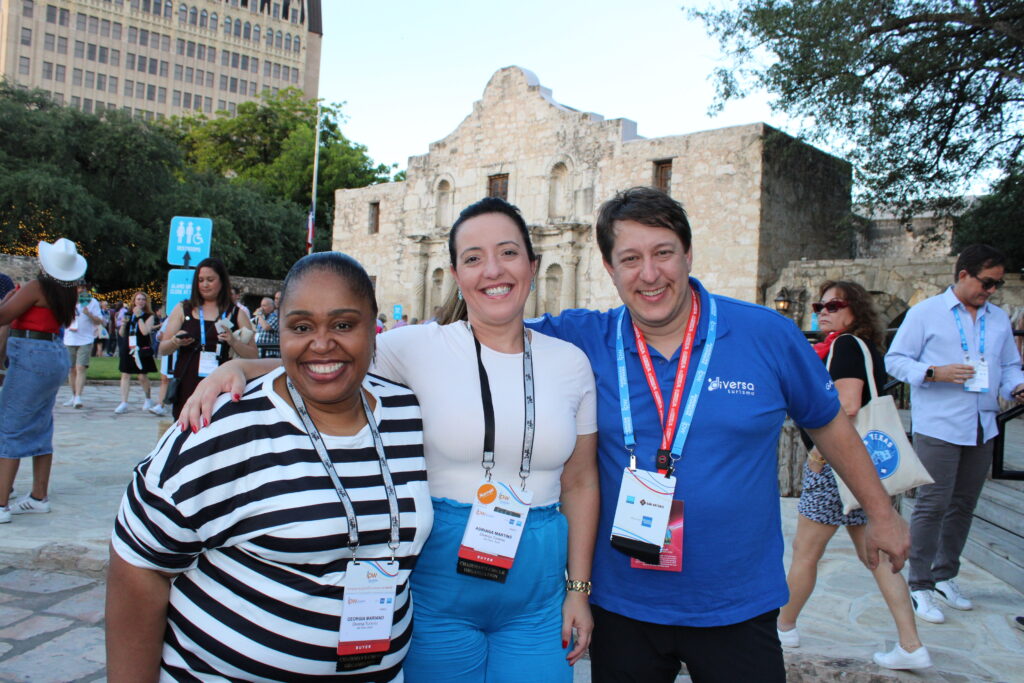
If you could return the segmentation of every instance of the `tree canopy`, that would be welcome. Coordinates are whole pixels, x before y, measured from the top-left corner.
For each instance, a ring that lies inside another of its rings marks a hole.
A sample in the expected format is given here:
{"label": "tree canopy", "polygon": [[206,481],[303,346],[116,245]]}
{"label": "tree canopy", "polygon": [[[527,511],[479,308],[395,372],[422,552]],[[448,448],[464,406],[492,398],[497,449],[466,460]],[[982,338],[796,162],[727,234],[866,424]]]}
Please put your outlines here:
{"label": "tree canopy", "polygon": [[741,0],[732,10],[690,10],[690,14],[701,19],[729,56],[732,65],[716,70],[717,106],[761,88],[774,95],[773,108],[807,123],[805,136],[830,143],[853,163],[863,201],[906,207],[909,212],[920,206],[919,201],[961,194],[988,171],[1010,171],[1024,159],[1024,5],[1015,0]]}
{"label": "tree canopy", "polygon": [[[69,237],[89,260],[88,279],[103,291],[153,286],[163,281],[168,267],[164,259],[170,219],[176,215],[206,216],[214,219],[213,255],[222,258],[231,274],[278,278],[305,252],[306,216],[309,209],[313,169],[315,103],[303,101],[297,91],[285,91],[262,102],[239,105],[237,117],[189,118],[151,124],[110,109],[95,115],[56,105],[45,92],[25,90],[0,82],[0,252],[34,254],[37,240]],[[388,168],[373,165],[362,146],[350,142],[340,133],[338,107],[328,107],[322,119],[317,248],[329,248],[334,188],[360,186],[388,179]]]}

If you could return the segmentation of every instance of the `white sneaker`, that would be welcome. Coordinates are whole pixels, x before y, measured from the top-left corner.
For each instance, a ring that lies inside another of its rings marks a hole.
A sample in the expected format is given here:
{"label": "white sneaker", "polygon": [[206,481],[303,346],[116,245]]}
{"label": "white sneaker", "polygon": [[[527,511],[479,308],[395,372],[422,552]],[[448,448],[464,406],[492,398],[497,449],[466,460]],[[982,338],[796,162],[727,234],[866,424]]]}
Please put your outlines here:
{"label": "white sneaker", "polygon": [[150,398],[146,398],[142,408],[143,411],[150,411],[153,406],[153,402]]}
{"label": "white sneaker", "polygon": [[72,396],[65,402],[63,404],[64,407],[73,407],[74,404],[77,397],[72,394]]}
{"label": "white sneaker", "polygon": [[167,412],[164,406],[158,403],[156,403],[147,410],[151,413],[158,416],[163,416],[167,414]]}
{"label": "white sneaker", "polygon": [[908,670],[923,669],[932,666],[932,662],[926,647],[922,646],[912,652],[907,652],[898,644],[888,653],[876,652],[873,656],[874,662],[881,667],[898,670]]}
{"label": "white sneaker", "polygon": [[0,524],[5,523],[11,523],[11,513],[9,505],[4,507],[0,508]]}
{"label": "white sneaker", "polygon": [[26,494],[10,505],[9,506],[11,514],[35,514],[48,513],[52,510],[49,501],[45,500],[40,501],[32,498],[30,494]]}
{"label": "white sneaker", "polygon": [[972,602],[963,595],[958,585],[953,579],[936,582],[935,587],[936,596],[952,608],[965,611],[973,608]]}
{"label": "white sneaker", "polygon": [[782,646],[788,648],[798,648],[800,645],[800,640],[799,633],[796,627],[787,631],[777,630],[778,637]]}
{"label": "white sneaker", "polygon": [[126,402],[122,402],[115,408],[114,413],[117,414],[122,414],[128,411],[128,405]]}
{"label": "white sneaker", "polygon": [[944,623],[945,618],[941,610],[936,606],[932,597],[931,591],[925,590],[911,591],[911,597],[915,612],[918,617],[928,622],[938,624]]}
{"label": "white sneaker", "polygon": [[82,408],[83,404],[82,400],[80,396],[74,396],[72,402],[72,407],[78,409]]}

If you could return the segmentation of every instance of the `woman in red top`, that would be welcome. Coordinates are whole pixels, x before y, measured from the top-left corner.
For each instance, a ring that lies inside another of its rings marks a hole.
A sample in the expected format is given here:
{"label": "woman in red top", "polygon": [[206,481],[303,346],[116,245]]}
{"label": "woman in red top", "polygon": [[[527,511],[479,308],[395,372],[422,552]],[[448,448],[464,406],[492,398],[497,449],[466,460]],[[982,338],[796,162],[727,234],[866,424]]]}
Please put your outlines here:
{"label": "woman in red top", "polygon": [[[40,242],[38,248],[41,271],[38,277],[8,295],[0,305],[0,326],[11,324],[7,352],[10,364],[0,402],[0,523],[11,522],[11,514],[42,513],[51,511],[47,493],[52,458],[53,410],[57,392],[68,374],[68,357],[60,335],[60,327],[69,325],[74,318],[78,281],[84,276],[87,265],[85,259],[79,255],[73,242],[62,238],[53,243]],[[21,458],[33,457],[33,483],[31,492],[12,502],[8,500]]]}

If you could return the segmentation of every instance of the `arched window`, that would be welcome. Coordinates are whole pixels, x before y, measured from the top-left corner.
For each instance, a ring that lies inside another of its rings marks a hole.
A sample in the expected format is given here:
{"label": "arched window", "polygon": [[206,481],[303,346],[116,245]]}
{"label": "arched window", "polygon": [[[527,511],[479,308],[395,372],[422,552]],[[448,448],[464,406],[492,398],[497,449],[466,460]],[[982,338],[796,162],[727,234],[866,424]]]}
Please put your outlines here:
{"label": "arched window", "polygon": [[274,47],[281,49],[283,45],[283,33],[279,29],[276,33]]}
{"label": "arched window", "polygon": [[266,47],[273,47],[274,34],[273,30],[268,28],[266,35]]}
{"label": "arched window", "polygon": [[187,23],[188,7],[183,3],[179,5],[178,13],[178,17],[179,23],[183,24]]}
{"label": "arched window", "polygon": [[292,43],[292,37],[290,33],[285,35],[284,46],[285,51],[291,51]]}
{"label": "arched window", "polygon": [[261,38],[261,29],[259,24],[256,24],[253,29],[253,40],[257,43],[259,43]]}
{"label": "arched window", "polygon": [[424,312],[424,315],[430,314],[433,317],[433,308],[444,305],[443,296],[444,271],[442,268],[438,268],[433,271],[431,279],[430,300],[430,310]]}
{"label": "arched window", "polygon": [[242,33],[242,24],[240,19],[234,19],[234,37],[240,37]]}
{"label": "arched window", "polygon": [[568,169],[564,163],[559,162],[554,165],[552,169],[549,181],[549,198],[548,215],[551,219],[567,217],[568,212],[568,190],[567,186],[568,176]]}
{"label": "arched window", "polygon": [[231,28],[232,24],[230,16],[226,15],[224,21],[224,35],[230,36],[231,32]]}
{"label": "arched window", "polygon": [[189,24],[195,26],[198,22],[198,11],[196,7],[192,6],[189,11]]}
{"label": "arched window", "polygon": [[173,5],[172,0],[165,0],[164,7],[164,18],[170,19],[173,15]]}
{"label": "arched window", "polygon": [[294,38],[293,43],[293,50],[296,52],[300,52],[300,38],[297,34]]}
{"label": "arched window", "polygon": [[452,212],[453,194],[451,184],[446,180],[441,180],[437,187],[436,214],[436,225],[439,227],[450,227],[452,220]]}
{"label": "arched window", "polygon": [[244,23],[243,30],[243,38],[247,40],[251,40],[252,34],[251,23],[248,21]]}
{"label": "arched window", "polygon": [[219,24],[218,19],[218,15],[215,11],[210,14],[210,29],[214,32],[218,31]]}
{"label": "arched window", "polygon": [[201,11],[199,18],[199,26],[202,28],[207,28],[209,16],[208,12],[205,9]]}

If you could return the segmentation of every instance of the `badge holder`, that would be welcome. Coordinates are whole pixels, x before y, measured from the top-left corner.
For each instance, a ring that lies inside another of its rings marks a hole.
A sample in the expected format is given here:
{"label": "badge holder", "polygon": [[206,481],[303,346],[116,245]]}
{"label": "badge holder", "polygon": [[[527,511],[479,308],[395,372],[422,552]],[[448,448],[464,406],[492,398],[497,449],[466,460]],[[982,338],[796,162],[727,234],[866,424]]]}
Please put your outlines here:
{"label": "badge holder", "polygon": [[986,321],[986,316],[980,316],[980,328],[978,350],[979,360],[972,363],[966,335],[958,309],[954,307],[953,312],[960,338],[961,347],[965,358],[964,363],[973,367],[974,375],[963,384],[964,391],[975,393],[985,393],[989,391],[989,370],[985,355]]}
{"label": "badge holder", "polygon": [[343,583],[344,589],[337,650],[337,671],[349,671],[379,664],[390,647],[399,571],[398,561],[361,560],[354,559],[348,563]]}
{"label": "badge holder", "polygon": [[629,556],[647,564],[658,565],[668,528],[676,482],[676,477],[635,468],[635,458],[631,458],[631,467],[624,468],[612,526],[611,543],[613,547]]}

